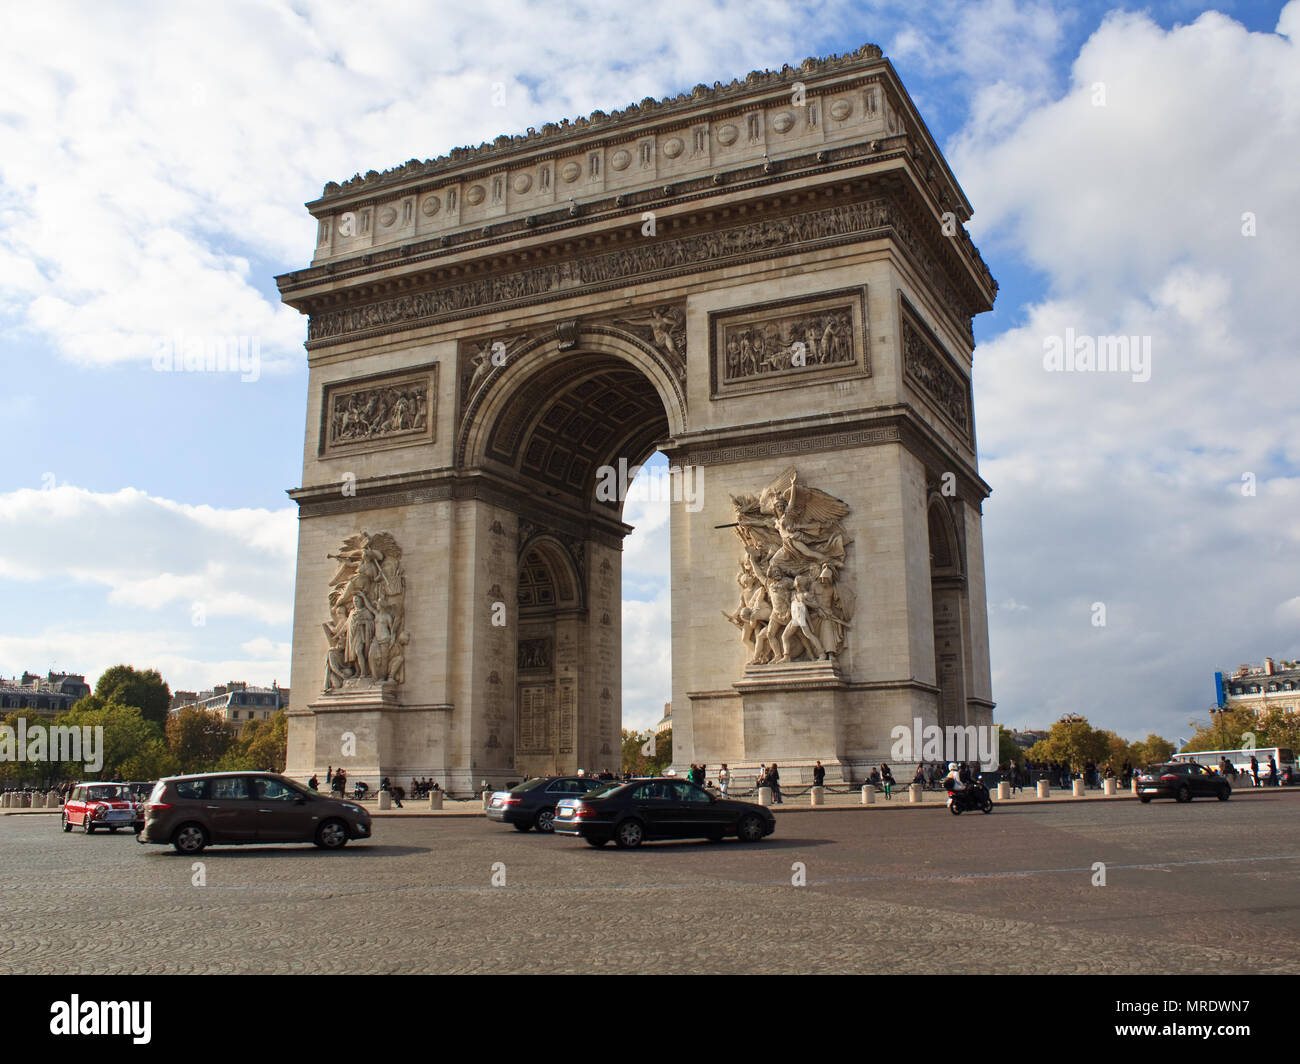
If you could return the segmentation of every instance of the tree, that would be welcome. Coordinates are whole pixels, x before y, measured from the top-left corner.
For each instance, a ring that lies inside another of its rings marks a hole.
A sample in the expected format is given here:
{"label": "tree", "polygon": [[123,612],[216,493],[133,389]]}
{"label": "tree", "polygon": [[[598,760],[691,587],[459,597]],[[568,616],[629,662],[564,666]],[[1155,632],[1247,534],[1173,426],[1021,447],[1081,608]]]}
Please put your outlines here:
{"label": "tree", "polygon": [[121,705],[95,697],[81,699],[68,713],[59,716],[55,724],[80,728],[102,728],[102,748],[98,752],[103,761],[98,771],[92,771],[86,760],[90,754],[83,743],[82,762],[63,764],[62,773],[65,778],[82,778],[148,780],[176,771],[176,762],[168,753],[162,730],[158,724],[145,718],[139,707]]}
{"label": "tree", "polygon": [[1018,764],[1022,764],[1026,756],[1026,750],[1014,742],[1005,728],[999,728],[999,745],[998,758],[1001,765],[1008,765],[1011,760],[1016,760]]}
{"label": "tree", "polygon": [[166,727],[167,747],[180,765],[183,772],[195,772],[212,771],[236,742],[235,728],[216,714],[194,706],[181,708],[177,713],[168,717]]}
{"label": "tree", "polygon": [[1260,720],[1251,709],[1228,709],[1223,711],[1210,710],[1208,723],[1197,727],[1192,737],[1183,748],[1183,752],[1193,752],[1220,749],[1236,749],[1244,746],[1247,733],[1255,734],[1255,745],[1276,745],[1263,743],[1259,738]]}
{"label": "tree", "polygon": [[266,770],[280,772],[284,769],[287,753],[287,715],[281,710],[268,719],[249,721],[217,764],[217,770],[228,771],[250,770],[255,771]]}
{"label": "tree", "polygon": [[106,670],[97,680],[94,695],[106,703],[113,703],[141,708],[144,718],[162,726],[166,723],[171,701],[171,690],[156,670],[139,671],[128,665],[116,665]]}
{"label": "tree", "polygon": [[1168,740],[1151,733],[1143,740],[1130,744],[1130,760],[1135,767],[1143,767],[1168,761],[1175,751],[1175,745]]}
{"label": "tree", "polygon": [[622,766],[624,771],[636,776],[659,775],[672,763],[672,729],[666,729],[655,734],[651,743],[651,731],[641,732],[622,729]]}
{"label": "tree", "polygon": [[1088,761],[1103,765],[1109,752],[1110,733],[1092,728],[1083,716],[1065,716],[1052,725],[1047,739],[1036,742],[1027,755],[1034,761],[1064,761],[1073,771],[1081,770]]}

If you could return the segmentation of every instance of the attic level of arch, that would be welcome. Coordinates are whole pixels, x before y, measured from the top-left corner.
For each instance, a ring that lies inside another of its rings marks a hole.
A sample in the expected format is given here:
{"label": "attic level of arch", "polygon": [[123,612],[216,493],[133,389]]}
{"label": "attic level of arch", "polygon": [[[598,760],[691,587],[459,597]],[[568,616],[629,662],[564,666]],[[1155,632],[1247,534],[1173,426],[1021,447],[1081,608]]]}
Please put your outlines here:
{"label": "attic level of arch", "polygon": [[[824,165],[799,177],[823,176],[823,181],[798,187],[770,188],[791,174],[761,175],[745,186],[751,196],[719,202],[714,182],[694,193],[673,188],[654,191],[655,199],[641,202],[631,196],[585,205],[579,215],[529,232],[531,243],[520,246],[517,233],[482,240],[477,246],[431,252],[415,245],[363,258],[358,268],[344,273],[338,263],[277,277],[283,300],[309,316],[307,350],[390,334],[395,329],[438,324],[586,294],[794,253],[889,237],[940,297],[938,304],[960,333],[973,343],[972,316],[990,308],[998,287],[962,228],[956,237],[944,236],[934,203],[923,194],[905,151],[898,151],[896,166],[865,175],[834,172],[861,165],[863,157]],[[828,211],[877,203],[881,209],[827,225]],[[642,216],[647,208],[657,211],[655,237],[644,235]]]}

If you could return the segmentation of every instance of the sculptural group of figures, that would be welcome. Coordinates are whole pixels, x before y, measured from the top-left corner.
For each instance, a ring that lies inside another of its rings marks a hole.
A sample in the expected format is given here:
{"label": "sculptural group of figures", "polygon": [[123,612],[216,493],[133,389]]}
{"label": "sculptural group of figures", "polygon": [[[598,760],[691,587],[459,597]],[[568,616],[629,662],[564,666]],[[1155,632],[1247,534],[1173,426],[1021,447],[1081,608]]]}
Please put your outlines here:
{"label": "sculptural group of figures", "polygon": [[827,365],[852,361],[852,324],[849,312],[841,310],[806,315],[792,316],[758,324],[726,329],[726,378],[730,380],[777,372],[801,365],[808,366]]}
{"label": "sculptural group of figures", "polygon": [[326,691],[384,682],[403,683],[408,634],[404,630],[405,577],[400,564],[402,552],[391,535],[383,532],[372,536],[364,530],[346,539],[337,554],[327,555],[340,563],[330,582],[329,600],[331,620],[323,625],[328,642],[324,687]]}
{"label": "sculptural group of figures", "polygon": [[384,387],[355,392],[336,398],[331,412],[330,443],[360,441],[408,430],[420,431],[427,427],[427,397],[425,385],[421,384]]}
{"label": "sculptural group of figures", "polygon": [[849,591],[838,584],[849,543],[841,521],[850,507],[825,492],[799,484],[794,468],[788,469],[758,495],[731,496],[736,515],[735,529],[745,548],[737,577],[741,598],[735,611],[723,615],[741,630],[741,636],[750,653],[747,664],[777,664],[800,660],[835,659],[845,643],[845,633],[851,626],[853,600]]}

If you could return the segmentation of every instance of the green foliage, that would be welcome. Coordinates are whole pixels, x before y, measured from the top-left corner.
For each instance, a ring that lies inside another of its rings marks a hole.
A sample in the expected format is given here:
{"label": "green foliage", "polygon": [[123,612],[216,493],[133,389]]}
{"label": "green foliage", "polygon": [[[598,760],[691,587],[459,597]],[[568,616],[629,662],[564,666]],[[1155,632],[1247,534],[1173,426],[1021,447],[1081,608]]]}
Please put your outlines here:
{"label": "green foliage", "polygon": [[1286,711],[1274,707],[1261,714],[1245,708],[1209,713],[1209,722],[1198,727],[1189,741],[1183,748],[1183,753],[1219,749],[1239,749],[1246,745],[1248,736],[1253,735],[1253,746],[1258,747],[1274,746],[1296,748],[1300,743],[1300,713]]}
{"label": "green foliage", "polygon": [[116,665],[107,670],[99,677],[93,694],[104,702],[140,708],[145,719],[162,726],[166,722],[171,699],[171,691],[157,670],[137,670],[128,665]]}
{"label": "green foliage", "polygon": [[1086,762],[1091,761],[1097,764],[1104,764],[1109,753],[1111,733],[1094,729],[1084,717],[1071,716],[1063,718],[1052,725],[1047,739],[1038,741],[1029,751],[1029,758],[1034,761],[1059,761],[1067,763],[1073,771],[1082,770]]}
{"label": "green foliage", "polygon": [[287,755],[287,714],[281,709],[268,719],[249,721],[219,761],[216,767],[222,771],[233,771],[242,770],[283,772]]}
{"label": "green foliage", "polygon": [[636,776],[661,774],[672,762],[672,729],[666,729],[654,735],[654,742],[650,743],[651,734],[648,730],[644,733],[622,729],[622,766],[624,771]]}
{"label": "green foliage", "polygon": [[1143,767],[1168,761],[1175,751],[1175,746],[1172,742],[1152,733],[1143,740],[1130,744],[1130,760],[1135,767]]}
{"label": "green foliage", "polygon": [[218,715],[196,707],[184,707],[167,719],[166,730],[167,746],[183,773],[214,771],[236,742],[236,731],[233,725],[225,721]]}
{"label": "green foliage", "polygon": [[1027,755],[1026,750],[1015,743],[1005,728],[999,728],[999,743],[998,760],[1001,765],[1007,765],[1013,758],[1018,765],[1023,763]]}

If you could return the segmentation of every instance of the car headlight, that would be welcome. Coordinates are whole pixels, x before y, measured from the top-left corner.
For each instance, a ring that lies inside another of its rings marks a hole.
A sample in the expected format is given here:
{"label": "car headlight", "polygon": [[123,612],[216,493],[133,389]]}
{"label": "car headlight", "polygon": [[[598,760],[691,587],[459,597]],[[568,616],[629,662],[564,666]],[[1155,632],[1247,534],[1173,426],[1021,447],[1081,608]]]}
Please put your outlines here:
{"label": "car headlight", "polygon": [[359,814],[365,812],[360,806],[350,803],[346,803],[342,803],[343,807],[351,812]]}

